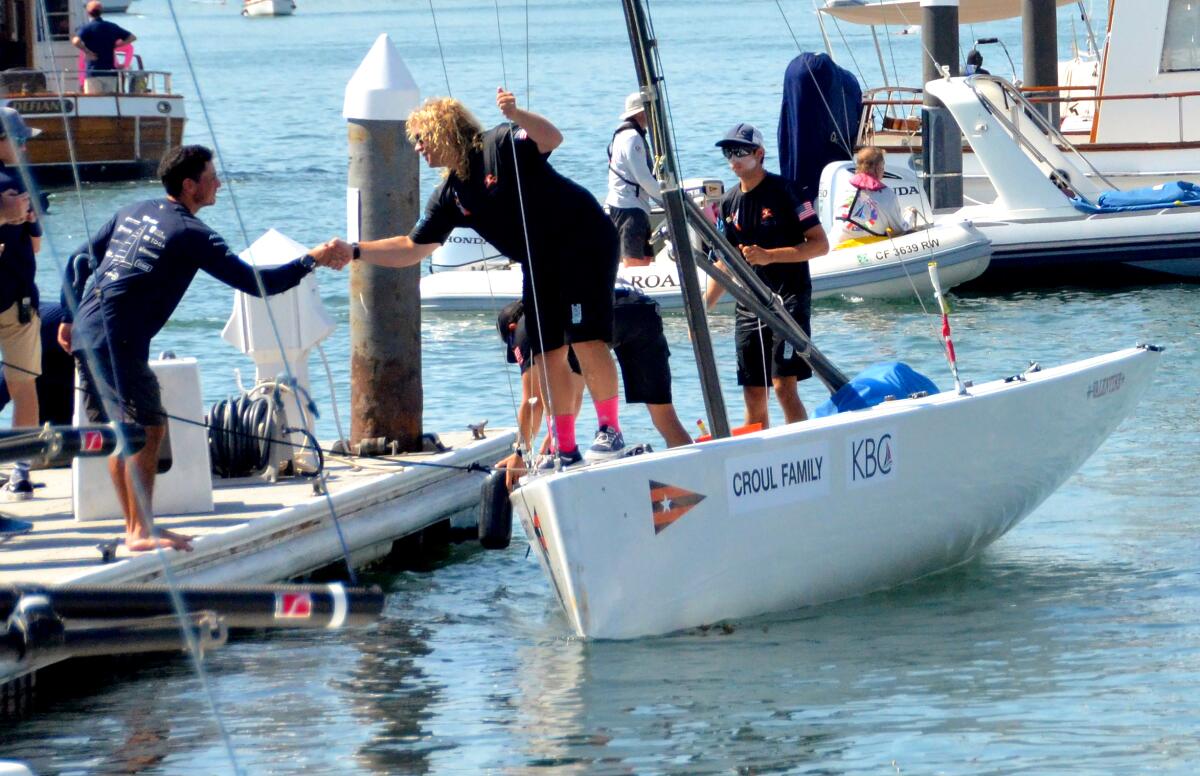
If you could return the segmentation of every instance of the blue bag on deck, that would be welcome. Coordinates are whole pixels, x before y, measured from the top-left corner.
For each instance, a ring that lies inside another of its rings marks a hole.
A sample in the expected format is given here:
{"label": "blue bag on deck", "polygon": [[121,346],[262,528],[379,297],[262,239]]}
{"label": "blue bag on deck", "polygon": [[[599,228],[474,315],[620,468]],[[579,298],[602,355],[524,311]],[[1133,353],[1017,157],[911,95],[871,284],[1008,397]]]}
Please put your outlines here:
{"label": "blue bag on deck", "polygon": [[1158,209],[1169,207],[1200,205],[1200,186],[1186,181],[1178,181],[1154,186],[1121,191],[1106,191],[1099,196],[1095,205],[1077,197],[1072,200],[1076,207],[1084,212],[1095,213],[1132,211]]}
{"label": "blue bag on deck", "polygon": [[826,401],[815,409],[814,416],[819,417],[871,407],[882,402],[889,395],[898,399],[905,398],[916,392],[924,391],[930,394],[937,394],[940,390],[931,379],[917,372],[903,362],[889,362],[875,365],[866,369],[841,388]]}

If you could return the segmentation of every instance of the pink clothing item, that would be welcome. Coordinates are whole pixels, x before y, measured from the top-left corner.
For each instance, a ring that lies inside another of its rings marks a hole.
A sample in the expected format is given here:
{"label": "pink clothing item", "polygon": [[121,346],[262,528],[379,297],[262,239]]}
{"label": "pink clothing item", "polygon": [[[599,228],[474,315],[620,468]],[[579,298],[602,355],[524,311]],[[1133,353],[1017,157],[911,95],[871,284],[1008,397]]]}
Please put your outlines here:
{"label": "pink clothing item", "polygon": [[618,420],[619,410],[618,396],[616,395],[608,399],[593,402],[597,413],[598,423],[601,427],[608,426],[616,431],[620,431]]}
{"label": "pink clothing item", "polygon": [[554,442],[559,453],[568,453],[578,449],[575,432],[575,416],[570,414],[554,416],[552,425]]}
{"label": "pink clothing item", "polygon": [[885,188],[885,184],[873,176],[867,173],[856,173],[850,180],[850,184],[860,189],[864,189],[870,191],[879,191]]}

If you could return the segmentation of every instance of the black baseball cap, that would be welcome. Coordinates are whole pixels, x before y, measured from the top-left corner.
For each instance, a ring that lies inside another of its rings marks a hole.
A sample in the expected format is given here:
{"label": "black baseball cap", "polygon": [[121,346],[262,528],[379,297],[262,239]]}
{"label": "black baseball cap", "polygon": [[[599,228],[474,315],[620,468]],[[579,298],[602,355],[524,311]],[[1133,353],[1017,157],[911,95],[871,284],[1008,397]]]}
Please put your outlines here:
{"label": "black baseball cap", "polygon": [[749,123],[739,123],[726,132],[725,136],[714,145],[718,147],[764,147],[763,135],[759,130]]}

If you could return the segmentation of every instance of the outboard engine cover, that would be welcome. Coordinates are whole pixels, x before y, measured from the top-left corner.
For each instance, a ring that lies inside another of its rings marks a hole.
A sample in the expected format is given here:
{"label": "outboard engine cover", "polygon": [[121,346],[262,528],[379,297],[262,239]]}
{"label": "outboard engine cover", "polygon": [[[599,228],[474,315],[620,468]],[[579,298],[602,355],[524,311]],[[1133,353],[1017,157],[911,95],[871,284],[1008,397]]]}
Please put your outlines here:
{"label": "outboard engine cover", "polygon": [[[818,191],[817,211],[822,225],[832,243],[841,232],[843,222],[839,220],[853,197],[855,189],[849,182],[855,174],[855,166],[853,161],[832,162],[823,169]],[[932,210],[918,179],[916,172],[906,165],[894,170],[889,168],[885,173],[883,182],[897,194],[901,210],[911,207],[928,219],[932,219]]]}
{"label": "outboard engine cover", "polygon": [[481,269],[507,265],[509,260],[474,230],[466,227],[459,227],[452,231],[444,244],[434,251],[431,257],[431,270]]}

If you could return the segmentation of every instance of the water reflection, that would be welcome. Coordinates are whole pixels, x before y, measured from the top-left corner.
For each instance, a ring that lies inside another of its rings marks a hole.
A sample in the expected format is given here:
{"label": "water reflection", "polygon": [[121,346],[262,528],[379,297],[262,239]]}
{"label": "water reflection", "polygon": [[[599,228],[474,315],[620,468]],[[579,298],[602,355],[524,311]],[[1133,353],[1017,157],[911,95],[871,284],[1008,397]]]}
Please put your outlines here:
{"label": "water reflection", "polygon": [[350,676],[339,684],[339,688],[354,696],[353,713],[361,725],[371,731],[369,738],[358,747],[354,758],[368,772],[384,774],[417,774],[430,772],[430,755],[436,751],[455,748],[456,744],[435,739],[428,729],[429,708],[442,688],[427,677],[414,661],[430,652],[424,630],[390,614],[387,618],[356,645],[361,653]]}
{"label": "water reflection", "polygon": [[[818,771],[837,762],[836,773],[915,764],[904,759],[938,739],[972,739],[1009,757],[1046,756],[1042,744],[1061,748],[1062,754],[1134,739],[1141,731],[1104,668],[1178,614],[1148,606],[1123,623],[1113,622],[1108,606],[1120,606],[1143,580],[1134,566],[1069,562],[1050,564],[1003,558],[976,562],[901,589],[846,602],[666,637],[625,642],[540,641],[524,653],[518,681],[516,725],[523,739],[524,766],[557,765],[568,772],[665,770]],[[1038,714],[1037,697],[1056,712]],[[1071,704],[1087,697],[1087,711]]]}

